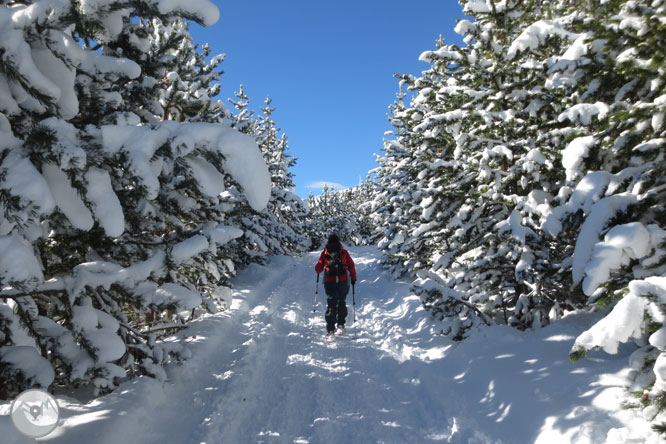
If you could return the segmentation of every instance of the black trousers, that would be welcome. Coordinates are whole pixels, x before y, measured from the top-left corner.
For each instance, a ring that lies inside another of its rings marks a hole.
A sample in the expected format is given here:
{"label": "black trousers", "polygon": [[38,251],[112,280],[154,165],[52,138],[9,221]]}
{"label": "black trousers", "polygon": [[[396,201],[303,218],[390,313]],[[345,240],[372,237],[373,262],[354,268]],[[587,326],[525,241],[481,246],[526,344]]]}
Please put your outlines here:
{"label": "black trousers", "polygon": [[327,309],[325,317],[328,332],[334,331],[336,325],[344,325],[348,311],[346,305],[346,297],[350,288],[349,279],[339,282],[325,282],[324,285],[325,291],[327,295]]}

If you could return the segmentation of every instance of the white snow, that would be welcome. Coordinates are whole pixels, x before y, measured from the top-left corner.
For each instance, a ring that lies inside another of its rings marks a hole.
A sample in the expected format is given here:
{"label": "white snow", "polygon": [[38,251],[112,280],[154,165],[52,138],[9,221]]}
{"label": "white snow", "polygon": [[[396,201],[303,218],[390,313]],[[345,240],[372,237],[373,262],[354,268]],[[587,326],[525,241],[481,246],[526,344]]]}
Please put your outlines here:
{"label": "white snow", "polygon": [[[77,400],[71,395],[58,395],[62,423],[44,441],[55,443],[85,442],[107,444],[122,442],[197,444],[273,442],[298,443],[345,442],[562,443],[577,443],[658,442],[646,421],[632,411],[619,409],[628,383],[627,360],[628,349],[620,348],[617,356],[592,351],[589,358],[571,365],[567,356],[576,336],[601,318],[598,314],[570,314],[551,326],[522,333],[506,326],[485,327],[460,344],[437,334],[438,324],[422,309],[420,299],[411,294],[409,282],[394,282],[379,264],[380,253],[374,247],[350,248],[359,275],[355,288],[355,307],[349,294],[348,333],[331,346],[323,341],[323,287],[317,304],[313,306],[317,252],[297,257],[272,257],[265,266],[251,265],[233,280],[231,310],[201,318],[179,335],[186,337],[193,357],[182,365],[167,366],[164,382],[142,377],[123,384],[112,394],[93,400]],[[8,416],[0,416],[0,430],[5,444],[31,443],[14,429]],[[80,316],[87,329],[93,327],[93,312]],[[0,414],[6,414],[11,403],[2,403]]]}
{"label": "white snow", "polygon": [[581,209],[587,214],[591,211],[593,204],[603,197],[612,177],[610,173],[603,171],[595,171],[582,178],[571,195],[567,203],[555,208],[542,224],[542,228],[552,236],[556,236],[562,229],[562,221],[567,215],[575,212]]}
{"label": "white snow", "polygon": [[86,196],[93,206],[93,212],[100,225],[108,236],[113,237],[117,237],[121,236],[125,229],[125,223],[123,210],[119,200],[112,187],[110,176],[106,171],[95,167],[91,167],[85,176],[87,183]]}
{"label": "white snow", "polygon": [[80,197],[77,191],[71,184],[70,180],[65,172],[60,169],[57,165],[46,163],[42,167],[42,173],[45,179],[48,184],[58,209],[64,214],[75,228],[85,231],[89,230],[94,226],[94,221],[90,211]]}
{"label": "white snow", "polygon": [[27,282],[34,280],[41,282],[44,278],[41,267],[34,253],[34,250],[22,240],[6,235],[0,236],[0,270],[0,286],[5,286],[12,282]]}
{"label": "white snow", "polygon": [[640,259],[647,255],[652,249],[650,233],[646,227],[640,222],[615,226],[606,233],[603,242],[597,243],[594,247],[591,259],[585,266],[584,271],[585,277],[582,283],[584,293],[591,296],[597,288],[608,280],[610,273],[629,264],[632,259]]}
{"label": "white snow", "polygon": [[511,214],[507,220],[499,222],[495,227],[498,231],[498,235],[511,230],[512,235],[521,245],[525,245],[527,236],[530,235],[534,236],[534,232],[528,228],[522,226],[522,216],[519,211],[513,210]]}
{"label": "white snow", "polygon": [[75,89],[75,72],[69,68],[57,57],[48,49],[35,50],[35,48],[32,52],[32,57],[37,68],[55,85],[59,88],[57,96],[57,103],[61,114],[64,119],[71,119],[78,113],[79,105]]}
{"label": "white snow", "polygon": [[421,54],[418,59],[420,61],[429,62],[433,62],[439,59],[459,61],[463,58],[460,53],[448,50],[447,47],[443,47],[435,51],[426,51]]}
{"label": "white snow", "polygon": [[614,354],[617,353],[619,343],[625,342],[630,338],[638,338],[642,335],[641,326],[643,322],[643,315],[648,303],[647,299],[643,298],[632,293],[631,292],[616,304],[611,313],[591,328],[579,336],[576,340],[576,346],[581,346],[587,349],[592,349],[596,347],[601,347],[608,353]]}
{"label": "white snow", "polygon": [[507,55],[509,59],[513,58],[520,52],[537,48],[551,36],[556,35],[572,39],[576,39],[577,35],[566,30],[562,24],[551,20],[541,20],[529,25],[512,43],[507,51]]}
{"label": "white snow", "polygon": [[[75,329],[82,333],[88,342],[90,346],[96,349],[96,357],[98,362],[110,362],[121,358],[124,354],[126,350],[125,344],[120,337],[116,333],[119,327],[118,322],[109,322],[110,316],[90,306],[72,306],[73,317],[72,320]],[[98,319],[101,313],[102,319]]]}
{"label": "white snow", "polygon": [[573,180],[583,173],[581,166],[588,155],[590,150],[595,144],[595,140],[593,136],[586,136],[577,138],[570,142],[562,152],[562,165],[564,166],[567,180]]}
{"label": "white snow", "polygon": [[[666,139],[662,138],[652,139],[637,145],[631,150],[641,152],[646,152],[663,148],[666,143]],[[663,114],[662,117],[663,119]]]}
{"label": "white snow", "polygon": [[142,262],[135,263],[126,268],[114,263],[102,261],[83,263],[75,266],[72,275],[61,278],[53,278],[49,284],[49,289],[66,289],[72,302],[86,286],[93,288],[101,287],[107,289],[114,284],[119,284],[130,289],[145,281],[151,274],[161,269],[164,265],[166,258],[164,251],[158,250],[153,256]]}
{"label": "white snow", "polygon": [[4,180],[0,185],[4,189],[8,189],[12,194],[21,198],[26,205],[31,202],[36,206],[38,206],[42,212],[47,214],[53,211],[55,207],[55,202],[45,179],[27,158],[20,155],[12,149],[2,163],[2,167],[6,169],[6,174]]}
{"label": "white snow", "polygon": [[606,104],[602,102],[597,102],[593,104],[585,103],[577,104],[562,112],[558,117],[558,121],[562,122],[568,119],[573,123],[578,123],[584,125],[590,125],[592,122],[592,118],[596,116],[600,120],[606,116],[610,110],[610,107]]}
{"label": "white snow", "polygon": [[225,190],[224,179],[224,175],[218,171],[215,167],[205,160],[199,157],[193,157],[186,160],[191,169],[194,178],[202,194],[209,197],[217,197]]}
{"label": "white snow", "polygon": [[190,290],[180,285],[170,283],[166,283],[158,288],[155,292],[153,302],[157,304],[176,304],[180,310],[190,310],[200,305],[202,301],[200,295],[195,291]]}
{"label": "white snow", "polygon": [[82,70],[91,75],[110,73],[117,73],[131,79],[139,77],[141,73],[141,68],[137,63],[128,59],[106,56],[93,51],[87,51],[86,56],[81,65]]}
{"label": "white snow", "polygon": [[[132,172],[140,178],[147,189],[149,199],[156,199],[160,186],[158,176],[160,171],[154,169],[151,160],[156,150],[169,140],[178,150],[180,155],[186,156],[199,146],[218,151],[224,158],[224,168],[241,186],[250,206],[257,211],[261,211],[267,204],[270,197],[271,185],[271,178],[262,154],[252,136],[244,134],[224,125],[207,123],[183,123],[171,121],[164,121],[154,127],[138,126],[130,126],[120,127],[116,125],[103,126],[102,131],[104,148],[111,153],[122,151],[129,155]],[[193,158],[188,158],[189,165],[194,167],[194,173],[201,191],[206,195],[218,196],[223,188],[220,182],[222,175],[214,172],[212,165],[206,166]]]}
{"label": "white snow", "polygon": [[[639,339],[643,336],[642,327],[647,312],[655,319],[663,319],[663,314],[651,299],[660,304],[666,303],[666,277],[652,276],[642,280],[634,280],[629,283],[629,292],[613,307],[612,312],[576,339],[575,347],[582,347],[586,349],[593,349],[600,346],[610,353],[617,353],[619,344],[626,342],[632,338]],[[650,335],[649,342],[656,346],[664,345],[664,333],[663,328]]]}
{"label": "white snow", "polygon": [[625,210],[631,204],[635,203],[637,200],[636,196],[628,193],[624,193],[606,197],[600,200],[593,205],[582,226],[575,245],[572,268],[572,279],[575,284],[580,283],[584,276],[586,266],[593,254],[595,246],[600,238],[601,231],[605,228],[610,220]]}
{"label": "white snow", "polygon": [[456,33],[463,36],[473,31],[476,27],[476,25],[472,22],[468,20],[464,19],[463,20],[459,20],[454,30]]}
{"label": "white snow", "polygon": [[237,227],[227,226],[222,224],[216,225],[213,223],[202,230],[209,240],[211,244],[222,245],[226,243],[243,235],[243,231]]}
{"label": "white snow", "polygon": [[38,386],[44,388],[48,388],[55,378],[55,373],[47,359],[43,358],[35,348],[30,346],[8,346],[4,347],[0,347],[0,357],[4,363],[7,363],[16,370],[20,370],[26,380],[33,382]]}
{"label": "white snow", "polygon": [[188,261],[202,252],[208,249],[209,245],[207,238],[202,235],[196,235],[178,243],[172,247],[170,258],[176,263],[180,263]]}
{"label": "white snow", "polygon": [[487,4],[486,0],[469,0],[464,6],[464,13],[470,12],[475,13],[487,13],[491,12],[491,7]]}
{"label": "white snow", "polygon": [[153,0],[160,12],[164,14],[175,11],[181,11],[195,17],[203,26],[211,26],[219,20],[220,14],[219,10],[215,4],[207,0]]}

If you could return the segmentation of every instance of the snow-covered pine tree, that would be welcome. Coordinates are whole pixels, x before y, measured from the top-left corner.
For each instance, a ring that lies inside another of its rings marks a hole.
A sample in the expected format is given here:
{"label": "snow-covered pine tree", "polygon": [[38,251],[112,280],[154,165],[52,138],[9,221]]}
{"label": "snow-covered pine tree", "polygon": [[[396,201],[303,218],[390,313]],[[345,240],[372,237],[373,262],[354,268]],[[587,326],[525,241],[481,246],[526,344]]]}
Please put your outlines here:
{"label": "snow-covered pine tree", "polygon": [[666,2],[658,0],[650,2],[613,1],[609,2],[588,2],[580,7],[585,32],[578,42],[577,54],[589,61],[585,64],[563,65],[553,72],[553,82],[568,77],[575,92],[559,118],[572,127],[565,136],[567,144],[561,155],[568,189],[545,223],[544,228],[555,237],[568,230],[577,233],[571,266],[573,284],[581,287],[590,302],[604,307],[615,303],[609,314],[597,324],[577,338],[571,356],[575,361],[591,349],[600,348],[615,354],[620,343],[636,340],[642,346],[629,358],[636,377],[632,390],[640,391],[642,402],[637,404],[647,420],[654,422],[659,430],[666,431],[666,413],[663,402],[666,397],[666,218],[666,127],[663,122],[666,111],[666,75],[663,68],[666,52],[660,43],[666,39]]}
{"label": "snow-covered pine tree", "polygon": [[476,20],[461,20],[457,28],[468,47],[442,46],[421,56],[434,65],[417,80],[405,77],[414,96],[409,108],[398,109],[403,119],[393,119],[397,136],[378,168],[379,197],[375,208],[384,209],[403,188],[399,186],[415,164],[420,172],[417,196],[422,212],[414,205],[400,207],[421,215],[419,225],[404,224],[410,232],[393,232],[382,242],[388,256],[398,257],[408,271],[418,274],[417,291],[424,295],[426,305],[447,322],[445,330],[458,337],[479,320],[506,322],[521,327],[540,325],[560,316],[561,312],[594,301],[604,306],[621,299],[605,319],[577,339],[571,358],[578,359],[589,349],[600,347],[615,353],[619,343],[634,339],[650,342],[631,357],[631,364],[638,373],[635,388],[653,384],[643,394],[646,417],[663,423],[659,427],[666,430],[666,414],[655,416],[666,397],[666,317],[666,255],[664,229],[666,195],[664,141],[664,90],[663,53],[665,1],[507,2],[460,0],[467,14]]}
{"label": "snow-covered pine tree", "polygon": [[[5,397],[28,387],[56,384],[92,384],[98,391],[114,387],[116,380],[138,372],[164,377],[162,366],[173,356],[185,353],[179,343],[157,343],[158,332],[142,330],[140,312],[145,309],[170,310],[177,321],[203,302],[199,282],[182,270],[243,232],[237,228],[225,226],[219,218],[203,223],[199,216],[219,205],[223,171],[240,184],[250,204],[258,211],[267,205],[271,180],[255,141],[220,123],[182,123],[163,119],[177,114],[156,108],[160,96],[154,82],[178,80],[175,75],[146,79],[146,93],[153,99],[139,105],[128,97],[126,85],[141,76],[144,58],[136,55],[152,48],[148,31],[135,34],[138,26],[156,19],[168,27],[180,16],[208,25],[217,21],[218,9],[206,0],[183,2],[43,2],[0,7],[2,33],[0,71],[0,249],[0,376]],[[193,99],[209,110],[218,108],[193,92]],[[179,121],[190,111],[183,107],[178,110]],[[168,57],[160,59],[161,66],[168,64]],[[190,220],[188,210],[198,215]]]}
{"label": "snow-covered pine tree", "polygon": [[[403,245],[411,228],[418,223],[418,215],[414,207],[414,202],[420,195],[418,176],[422,170],[419,160],[415,154],[423,142],[422,136],[413,131],[414,123],[430,111],[434,97],[434,86],[438,80],[434,72],[424,72],[422,77],[417,78],[407,75],[400,76],[400,89],[396,101],[390,108],[390,121],[395,129],[387,135],[392,135],[395,139],[385,139],[383,151],[386,153],[376,159],[381,166],[374,170],[376,190],[372,205],[372,218],[379,232],[383,234],[377,245],[385,252],[384,263],[394,275],[400,275],[412,269],[416,260],[405,251]],[[408,108],[404,103],[405,93],[403,87],[415,94]]]}
{"label": "snow-covered pine tree", "polygon": [[309,195],[308,200],[308,215],[307,232],[313,244],[311,248],[318,248],[323,245],[330,234],[334,233],[338,235],[343,242],[355,245],[368,245],[373,238],[374,230],[370,216],[371,208],[369,204],[373,201],[373,186],[367,181],[359,186],[338,190],[325,185],[322,190],[322,194],[318,196]]}
{"label": "snow-covered pine tree", "polygon": [[286,134],[280,132],[272,118],[275,108],[271,108],[272,100],[267,96],[259,118],[259,134],[257,142],[269,167],[272,184],[271,198],[265,212],[272,215],[274,219],[273,226],[274,235],[283,253],[297,253],[309,250],[310,244],[303,233],[303,225],[307,210],[303,201],[295,192],[294,175],[291,169],[296,163],[296,159],[288,152],[289,146]]}
{"label": "snow-covered pine tree", "polygon": [[254,115],[254,110],[250,109],[249,106],[250,100],[244,90],[244,86],[240,84],[239,91],[233,93],[236,99],[228,99],[235,111],[230,116],[231,123],[232,127],[246,134],[254,135],[258,135],[258,122]]}
{"label": "snow-covered pine tree", "polygon": [[542,205],[557,193],[557,183],[551,180],[556,152],[542,135],[541,125],[556,119],[560,111],[550,92],[544,88],[548,58],[562,53],[576,35],[568,30],[569,18],[556,2],[510,2],[462,1],[465,13],[476,20],[461,20],[455,30],[464,37],[465,48],[438,42],[436,50],[423,53],[420,58],[433,66],[420,77],[409,81],[409,88],[415,94],[400,124],[400,145],[414,147],[407,150],[409,158],[398,163],[403,170],[395,176],[418,183],[405,210],[413,219],[407,218],[403,231],[382,241],[388,255],[399,256],[407,272],[417,274],[416,291],[423,295],[426,305],[447,324],[443,329],[456,337],[463,337],[466,329],[480,322],[501,322],[524,327],[546,323],[550,309],[557,301],[569,297],[560,289],[562,277],[555,268],[539,231]]}
{"label": "snow-covered pine tree", "polygon": [[302,199],[294,193],[293,173],[289,170],[297,161],[288,153],[287,135],[281,133],[272,118],[275,108],[271,107],[272,100],[267,96],[258,118],[250,107],[250,100],[241,84],[240,90],[235,93],[236,100],[230,100],[235,110],[230,117],[233,126],[242,132],[255,138],[268,165],[271,178],[271,195],[268,206],[262,212],[251,212],[240,193],[234,193],[233,187],[229,187],[229,192],[238,198],[233,203],[235,208],[230,214],[230,221],[236,221],[244,230],[244,236],[235,242],[242,263],[262,260],[268,255],[295,253],[306,251],[309,247],[302,226],[306,210]]}
{"label": "snow-covered pine tree", "polygon": [[[208,45],[201,47],[195,43],[188,31],[188,22],[180,18],[139,17],[127,25],[114,41],[107,43],[104,48],[105,55],[118,57],[129,56],[141,67],[142,77],[120,83],[106,82],[127,100],[117,102],[121,105],[114,113],[107,114],[106,119],[115,122],[138,116],[143,124],[156,124],[163,121],[222,123],[228,112],[222,101],[212,99],[220,90],[218,69],[224,55],[211,57]],[[133,225],[144,237],[128,239],[127,244],[173,242],[195,227],[225,220],[227,207],[220,205],[220,196],[209,196],[202,192],[207,182],[218,182],[213,186],[223,190],[225,183],[230,181],[223,165],[223,157],[216,153],[201,149],[187,156],[186,160],[170,155],[167,150],[162,150],[162,176],[167,177],[174,173],[178,179],[172,180],[170,194],[152,201],[153,207],[150,214],[126,212],[126,223]],[[228,303],[228,290],[221,287],[234,272],[235,267],[229,260],[229,254],[216,248],[202,253],[193,261],[174,267],[174,273],[182,274],[185,282],[197,282],[197,289],[203,294],[209,311]],[[104,85],[90,77],[85,84],[95,87],[103,96],[101,102],[112,93],[104,90]],[[139,318],[158,320],[161,314],[151,307],[147,313],[142,309],[138,314]],[[87,107],[81,106],[79,124],[87,124],[84,119],[89,115]],[[103,257],[122,257],[117,250],[113,252],[97,251]],[[222,173],[218,177],[212,168]]]}
{"label": "snow-covered pine tree", "polygon": [[370,175],[360,185],[352,188],[352,198],[355,211],[357,229],[355,231],[353,239],[356,245],[369,245],[376,244],[384,234],[374,223],[372,218],[373,210],[376,194],[376,189]]}
{"label": "snow-covered pine tree", "polygon": [[[149,18],[140,17],[134,22],[125,26],[118,39],[105,45],[105,54],[130,58],[140,65],[142,74],[140,78],[132,79],[120,86],[123,90],[126,109],[140,116],[144,123],[154,123],[160,120],[219,122],[229,113],[222,101],[213,99],[220,92],[220,76],[219,65],[224,59],[224,54],[210,57],[211,50],[207,44],[200,46],[194,42],[189,32],[189,22],[180,18],[166,20],[155,17]],[[95,88],[95,82],[91,82],[90,86]]]}
{"label": "snow-covered pine tree", "polygon": [[389,108],[389,120],[394,128],[386,134],[394,137],[395,141],[384,140],[384,146],[382,150],[386,153],[382,156],[375,156],[379,167],[370,171],[374,188],[373,199],[368,201],[369,205],[369,215],[379,237],[377,242],[381,249],[385,246],[381,241],[385,242],[395,236],[390,221],[395,210],[393,197],[398,193],[398,185],[397,180],[402,177],[397,170],[403,159],[407,159],[407,151],[399,142],[401,131],[408,131],[409,127],[408,123],[403,123],[401,119],[407,109],[404,100],[407,94],[403,90],[403,86],[408,83],[406,79],[399,83],[400,88],[395,101]]}

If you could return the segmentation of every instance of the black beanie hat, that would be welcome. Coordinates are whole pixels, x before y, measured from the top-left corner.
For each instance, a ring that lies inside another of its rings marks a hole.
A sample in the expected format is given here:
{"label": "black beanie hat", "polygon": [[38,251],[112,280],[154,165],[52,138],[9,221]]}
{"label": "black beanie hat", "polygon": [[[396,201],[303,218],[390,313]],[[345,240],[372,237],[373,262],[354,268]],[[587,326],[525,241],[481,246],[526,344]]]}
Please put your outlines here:
{"label": "black beanie hat", "polygon": [[340,244],[340,240],[337,234],[331,234],[328,239],[328,244],[331,245]]}

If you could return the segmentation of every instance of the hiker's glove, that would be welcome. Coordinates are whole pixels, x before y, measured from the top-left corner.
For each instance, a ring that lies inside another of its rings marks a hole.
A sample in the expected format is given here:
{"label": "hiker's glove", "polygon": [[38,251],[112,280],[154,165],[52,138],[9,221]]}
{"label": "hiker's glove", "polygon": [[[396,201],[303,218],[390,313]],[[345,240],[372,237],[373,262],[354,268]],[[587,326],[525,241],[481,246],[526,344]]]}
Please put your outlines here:
{"label": "hiker's glove", "polygon": [[356,282],[356,279],[354,278],[351,279],[352,286],[354,286]]}

